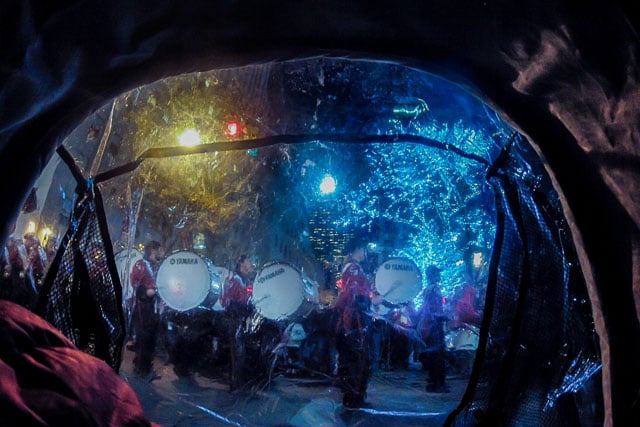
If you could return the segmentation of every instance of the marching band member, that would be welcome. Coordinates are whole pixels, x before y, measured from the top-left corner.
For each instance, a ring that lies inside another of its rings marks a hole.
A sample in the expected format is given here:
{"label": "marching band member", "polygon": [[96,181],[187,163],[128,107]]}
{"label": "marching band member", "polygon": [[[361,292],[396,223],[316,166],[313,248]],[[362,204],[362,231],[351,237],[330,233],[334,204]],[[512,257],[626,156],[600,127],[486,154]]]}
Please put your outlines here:
{"label": "marching band member", "polygon": [[366,246],[359,244],[355,244],[350,251],[347,261],[343,268],[341,276],[342,288],[332,307],[338,311],[336,345],[338,352],[338,374],[342,383],[343,393],[343,404],[347,407],[360,407],[364,402],[371,369],[371,327],[372,319],[370,311],[371,303],[372,286],[361,265],[367,256]]}
{"label": "marching band member", "polygon": [[156,282],[157,273],[164,255],[164,250],[160,242],[152,240],[146,244],[144,250],[144,257],[135,263],[130,276],[130,281],[135,293],[135,305],[133,310],[135,318],[134,325],[136,339],[134,363],[134,371],[140,377],[153,380],[156,376],[153,370],[153,359],[160,323]]}

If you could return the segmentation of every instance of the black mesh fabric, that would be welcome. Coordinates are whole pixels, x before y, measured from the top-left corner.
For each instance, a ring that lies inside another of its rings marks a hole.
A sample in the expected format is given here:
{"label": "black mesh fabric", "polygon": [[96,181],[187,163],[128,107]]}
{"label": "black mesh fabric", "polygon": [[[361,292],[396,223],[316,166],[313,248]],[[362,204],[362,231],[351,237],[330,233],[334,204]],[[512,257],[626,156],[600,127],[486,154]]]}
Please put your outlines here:
{"label": "black mesh fabric", "polygon": [[70,226],[63,239],[57,254],[48,272],[40,294],[36,312],[58,329],[80,349],[105,361],[115,370],[119,370],[121,362],[125,333],[121,286],[115,263],[99,190],[91,182],[78,184],[78,202],[75,207]]}
{"label": "black mesh fabric", "polygon": [[534,171],[523,159],[533,156],[521,141],[514,146],[510,156],[503,158],[503,165],[488,178],[495,190],[498,216],[496,242],[492,259],[480,343],[468,388],[458,409],[450,415],[447,425],[515,425],[532,426],[602,425],[601,364],[586,286],[578,265],[577,258],[559,202],[543,170]]}

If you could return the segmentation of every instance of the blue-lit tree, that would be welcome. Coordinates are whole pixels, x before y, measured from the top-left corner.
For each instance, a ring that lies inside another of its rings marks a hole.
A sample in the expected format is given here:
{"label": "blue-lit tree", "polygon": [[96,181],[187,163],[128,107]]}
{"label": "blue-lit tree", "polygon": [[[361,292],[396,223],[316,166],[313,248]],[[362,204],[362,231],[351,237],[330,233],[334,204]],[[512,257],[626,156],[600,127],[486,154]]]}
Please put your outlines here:
{"label": "blue-lit tree", "polygon": [[465,281],[473,283],[483,280],[482,271],[487,262],[495,231],[495,221],[491,193],[484,183],[484,166],[463,158],[451,152],[413,144],[375,144],[365,152],[370,172],[369,179],[360,183],[357,188],[342,194],[342,202],[335,205],[342,208],[336,221],[343,228],[360,228],[373,239],[393,248],[391,255],[405,256],[413,259],[423,271],[429,264],[435,264],[443,269],[443,285],[448,293],[452,287]]}

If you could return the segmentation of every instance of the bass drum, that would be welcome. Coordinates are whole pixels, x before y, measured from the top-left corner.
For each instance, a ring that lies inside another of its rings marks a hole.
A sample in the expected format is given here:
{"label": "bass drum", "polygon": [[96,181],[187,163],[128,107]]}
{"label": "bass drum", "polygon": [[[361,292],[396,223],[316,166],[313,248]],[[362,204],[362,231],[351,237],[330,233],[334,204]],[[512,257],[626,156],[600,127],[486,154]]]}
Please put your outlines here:
{"label": "bass drum", "polygon": [[376,289],[384,299],[394,304],[402,304],[410,302],[418,295],[422,288],[422,279],[420,271],[415,263],[411,259],[398,257],[389,259],[379,266],[375,275],[374,281]]}
{"label": "bass drum", "polygon": [[252,301],[259,314],[271,320],[298,319],[305,317],[319,306],[319,294],[317,285],[304,277],[300,271],[289,264],[281,262],[274,262],[264,266],[256,277],[253,287]]}
{"label": "bass drum", "polygon": [[123,250],[116,253],[114,257],[122,288],[123,301],[126,302],[132,299],[134,295],[133,289],[130,283],[130,276],[137,261],[143,259],[143,254],[139,250],[133,249],[131,251],[127,250]]}
{"label": "bass drum", "polygon": [[163,260],[158,270],[156,282],[158,293],[165,303],[171,308],[177,311],[186,311],[196,307],[202,303],[210,292],[211,284],[211,280],[210,273],[205,260],[197,254],[187,251],[181,250],[172,253]]}

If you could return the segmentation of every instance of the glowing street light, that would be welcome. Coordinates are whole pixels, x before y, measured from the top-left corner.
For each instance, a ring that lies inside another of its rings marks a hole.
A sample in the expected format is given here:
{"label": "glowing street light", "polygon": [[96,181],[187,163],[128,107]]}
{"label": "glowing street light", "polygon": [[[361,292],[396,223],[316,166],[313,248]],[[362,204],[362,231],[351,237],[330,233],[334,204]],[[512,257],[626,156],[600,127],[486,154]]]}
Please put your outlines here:
{"label": "glowing street light", "polygon": [[187,129],[179,135],[178,139],[179,145],[186,147],[192,147],[200,144],[201,140],[200,136],[197,130],[191,128]]}
{"label": "glowing street light", "polygon": [[325,175],[325,176],[322,180],[319,187],[322,195],[327,195],[332,193],[335,192],[336,188],[336,182],[334,178],[330,175]]}

